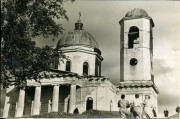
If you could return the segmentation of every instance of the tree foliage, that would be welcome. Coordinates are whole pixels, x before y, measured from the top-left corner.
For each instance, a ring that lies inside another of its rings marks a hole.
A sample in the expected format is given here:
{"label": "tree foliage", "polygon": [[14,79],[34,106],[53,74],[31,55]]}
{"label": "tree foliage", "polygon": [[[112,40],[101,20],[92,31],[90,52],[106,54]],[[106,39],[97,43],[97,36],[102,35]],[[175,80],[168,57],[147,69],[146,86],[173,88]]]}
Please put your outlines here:
{"label": "tree foliage", "polygon": [[[54,19],[64,19],[68,20],[68,16],[66,15],[66,11],[63,7],[64,0],[2,0],[1,3],[1,61],[1,78],[0,82],[2,86],[6,87],[10,85],[15,85],[22,86],[26,85],[26,76],[38,71],[42,70],[46,70],[50,69],[51,64],[58,58],[64,58],[65,56],[61,53],[49,46],[45,46],[41,48],[36,46],[35,42],[31,40],[37,36],[41,36],[45,38],[49,38],[49,37],[53,39],[58,36],[62,34],[64,30],[61,24],[57,24]],[[15,77],[12,81],[10,77]]]}

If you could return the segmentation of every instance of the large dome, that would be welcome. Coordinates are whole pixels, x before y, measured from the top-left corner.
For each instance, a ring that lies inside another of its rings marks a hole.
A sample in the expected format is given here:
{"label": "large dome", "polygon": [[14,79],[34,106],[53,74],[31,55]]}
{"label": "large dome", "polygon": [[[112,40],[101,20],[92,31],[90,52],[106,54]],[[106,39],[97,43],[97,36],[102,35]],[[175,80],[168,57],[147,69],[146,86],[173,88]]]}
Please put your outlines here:
{"label": "large dome", "polygon": [[99,50],[98,45],[96,41],[91,34],[82,29],[83,24],[81,22],[77,22],[76,24],[75,22],[75,30],[71,31],[64,35],[63,36],[59,41],[57,45],[57,48],[72,46],[81,46],[93,48],[98,48]]}
{"label": "large dome", "polygon": [[125,17],[134,17],[138,18],[149,17],[146,11],[142,9],[136,8],[137,9],[130,10],[130,11],[126,13]]}

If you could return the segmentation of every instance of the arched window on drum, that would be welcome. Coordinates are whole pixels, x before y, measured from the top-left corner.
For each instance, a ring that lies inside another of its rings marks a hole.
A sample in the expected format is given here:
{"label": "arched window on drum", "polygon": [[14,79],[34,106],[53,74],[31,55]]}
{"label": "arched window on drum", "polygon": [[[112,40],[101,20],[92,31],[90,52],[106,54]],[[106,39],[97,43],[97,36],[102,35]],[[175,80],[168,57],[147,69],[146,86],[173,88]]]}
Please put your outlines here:
{"label": "arched window on drum", "polygon": [[89,69],[89,65],[88,62],[84,62],[83,65],[83,74],[84,76],[88,76]]}
{"label": "arched window on drum", "polygon": [[71,61],[69,60],[67,61],[66,62],[66,71],[71,71]]}

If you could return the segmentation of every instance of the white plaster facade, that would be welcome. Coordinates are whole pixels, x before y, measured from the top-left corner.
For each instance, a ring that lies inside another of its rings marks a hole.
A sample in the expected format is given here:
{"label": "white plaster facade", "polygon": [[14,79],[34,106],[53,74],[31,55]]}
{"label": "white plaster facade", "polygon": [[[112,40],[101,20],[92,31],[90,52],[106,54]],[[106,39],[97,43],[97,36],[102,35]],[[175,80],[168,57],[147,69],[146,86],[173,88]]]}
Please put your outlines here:
{"label": "white plaster facade", "polygon": [[[151,80],[151,60],[150,55],[151,57],[150,44],[150,29],[151,23],[149,19],[145,18],[141,18],[137,19],[131,19],[123,20],[121,24],[124,26],[121,32],[122,33],[124,34],[121,42],[124,42],[124,44],[120,44],[125,46],[120,46],[125,48],[121,49],[125,51],[124,52],[122,55],[123,58],[124,56],[124,62],[120,64],[123,65],[122,71],[124,71],[124,75],[123,80]],[[130,49],[128,47],[128,35],[130,27],[133,27],[131,26],[135,26],[139,28],[139,38],[137,38],[138,43],[136,44],[134,44],[134,48]],[[137,65],[133,67],[130,64],[129,66],[129,62],[131,58],[135,58],[138,60],[138,64]]]}

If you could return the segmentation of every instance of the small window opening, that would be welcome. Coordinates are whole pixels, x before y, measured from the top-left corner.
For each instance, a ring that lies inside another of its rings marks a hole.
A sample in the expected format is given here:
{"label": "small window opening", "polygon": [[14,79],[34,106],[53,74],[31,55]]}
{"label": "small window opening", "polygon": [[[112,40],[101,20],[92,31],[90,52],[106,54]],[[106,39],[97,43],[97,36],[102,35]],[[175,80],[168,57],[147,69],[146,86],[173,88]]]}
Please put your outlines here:
{"label": "small window opening", "polygon": [[54,61],[54,68],[57,69],[58,69],[58,61],[57,57]]}
{"label": "small window opening", "polygon": [[134,43],[135,45],[134,40],[137,40],[138,37],[139,39],[139,28],[135,26],[131,26],[133,27],[130,27],[128,35],[128,47],[129,49],[134,48]]}
{"label": "small window opening", "polygon": [[96,70],[95,75],[98,76],[99,76],[99,65],[96,65]]}
{"label": "small window opening", "polygon": [[138,61],[136,58],[131,58],[130,61],[130,65],[134,66],[137,65]]}
{"label": "small window opening", "polygon": [[66,71],[71,71],[71,61],[66,61]]}
{"label": "small window opening", "polygon": [[112,111],[112,105],[113,103],[111,99],[110,104],[110,111]]}
{"label": "small window opening", "polygon": [[83,75],[88,76],[88,70],[89,66],[87,62],[84,62],[83,65]]}

